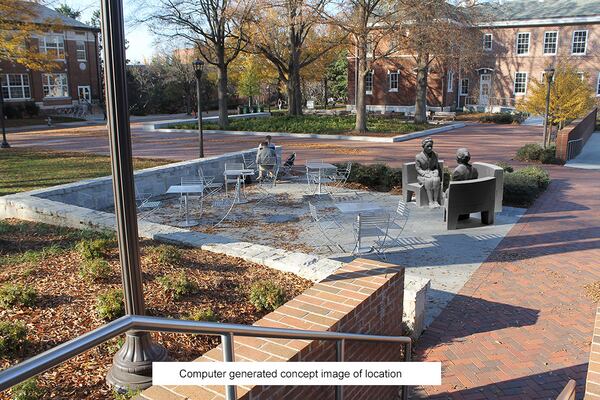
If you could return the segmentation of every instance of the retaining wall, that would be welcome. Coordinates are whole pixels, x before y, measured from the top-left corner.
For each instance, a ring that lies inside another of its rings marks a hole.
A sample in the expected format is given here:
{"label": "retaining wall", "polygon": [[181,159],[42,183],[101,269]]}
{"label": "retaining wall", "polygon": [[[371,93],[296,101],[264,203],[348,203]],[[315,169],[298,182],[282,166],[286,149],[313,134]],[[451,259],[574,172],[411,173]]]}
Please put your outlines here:
{"label": "retaining wall", "polygon": [[[578,155],[581,150],[589,138],[595,130],[598,109],[594,108],[588,115],[583,118],[575,120],[568,125],[559,132],[556,139],[556,157],[563,161],[568,161]],[[569,155],[569,141],[577,140],[581,138],[581,143],[576,145],[573,151]]]}
{"label": "retaining wall", "polygon": [[[374,334],[393,336],[402,336],[404,268],[371,260],[356,259],[311,288],[255,323],[258,326]],[[283,362],[306,361],[335,361],[335,342],[321,341],[235,337],[234,360],[249,362],[274,361]],[[237,388],[238,398],[248,400],[271,400],[275,399],[298,400],[303,399],[334,400],[334,386],[250,386]],[[224,386],[154,386],[141,393],[139,398],[149,400],[224,399]],[[345,349],[346,361],[403,361],[402,346],[388,343],[347,342]],[[397,399],[400,388],[391,386],[345,386],[344,400]],[[219,345],[195,361],[204,362],[222,361],[222,349]]]}
{"label": "retaining wall", "polygon": [[588,369],[585,392],[585,399],[593,400],[594,399],[600,399],[600,307],[598,307],[596,315],[589,360]]}

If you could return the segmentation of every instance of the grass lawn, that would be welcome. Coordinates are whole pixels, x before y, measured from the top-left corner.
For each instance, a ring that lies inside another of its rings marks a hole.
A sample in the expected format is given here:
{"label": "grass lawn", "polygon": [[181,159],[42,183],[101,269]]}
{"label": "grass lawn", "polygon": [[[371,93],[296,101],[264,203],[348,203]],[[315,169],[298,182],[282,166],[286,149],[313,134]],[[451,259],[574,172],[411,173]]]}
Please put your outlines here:
{"label": "grass lawn", "polygon": [[[7,128],[16,127],[30,126],[35,125],[47,125],[47,118],[37,117],[35,118],[13,119],[8,119],[5,121],[5,125]],[[76,122],[85,121],[84,119],[62,116],[51,116],[53,124],[59,123],[72,122]]]}
{"label": "grass lawn", "polygon": [[[87,179],[104,176],[111,175],[110,158],[105,156],[76,153],[55,152],[16,148],[0,149],[0,195],[4,195],[67,183]],[[165,164],[172,162],[168,160],[143,159],[137,158],[134,162],[134,169],[142,169]]]}
{"label": "grass lawn", "polygon": [[[269,132],[305,133],[320,134],[334,134],[359,135],[353,131],[356,116],[351,115],[343,116],[314,115],[296,116],[279,115],[267,118],[231,119],[229,130],[246,131]],[[374,136],[394,136],[423,130],[429,128],[430,124],[418,124],[407,122],[400,117],[393,116],[369,115],[367,124],[369,132],[365,135]],[[197,129],[197,124],[192,123],[174,125],[174,129]],[[205,124],[204,129],[219,129],[216,124]]]}

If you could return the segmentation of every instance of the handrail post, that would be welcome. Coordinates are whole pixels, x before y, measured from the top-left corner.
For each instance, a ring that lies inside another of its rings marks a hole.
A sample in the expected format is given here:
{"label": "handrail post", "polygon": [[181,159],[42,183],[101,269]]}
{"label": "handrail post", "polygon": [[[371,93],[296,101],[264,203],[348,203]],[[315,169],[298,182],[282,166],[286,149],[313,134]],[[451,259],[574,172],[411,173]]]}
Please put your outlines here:
{"label": "handrail post", "polygon": [[[412,342],[407,342],[405,346],[404,353],[405,351],[404,358],[405,362],[410,362],[411,360],[412,344]],[[404,385],[402,389],[402,400],[408,400],[409,398],[410,387],[406,385]]]}
{"label": "handrail post", "polygon": [[[234,348],[233,333],[227,333],[220,336],[222,337],[223,362],[234,362]],[[226,400],[233,400],[237,399],[236,389],[236,385],[226,385]]]}
{"label": "handrail post", "polygon": [[[336,341],[336,361],[339,362],[343,362],[345,358],[345,339],[341,339]],[[343,400],[343,386],[339,385],[337,385],[335,389],[335,400]]]}

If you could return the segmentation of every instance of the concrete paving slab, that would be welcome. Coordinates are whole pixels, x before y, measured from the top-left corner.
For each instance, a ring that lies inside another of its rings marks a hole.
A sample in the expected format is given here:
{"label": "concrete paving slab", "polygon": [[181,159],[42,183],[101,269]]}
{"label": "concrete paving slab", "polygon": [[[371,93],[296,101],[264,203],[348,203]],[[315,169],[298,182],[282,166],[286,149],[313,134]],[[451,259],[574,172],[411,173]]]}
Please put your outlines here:
{"label": "concrete paving slab", "polygon": [[583,148],[580,154],[575,158],[569,161],[565,165],[566,167],[597,170],[600,169],[600,132],[594,132],[588,140],[586,144]]}

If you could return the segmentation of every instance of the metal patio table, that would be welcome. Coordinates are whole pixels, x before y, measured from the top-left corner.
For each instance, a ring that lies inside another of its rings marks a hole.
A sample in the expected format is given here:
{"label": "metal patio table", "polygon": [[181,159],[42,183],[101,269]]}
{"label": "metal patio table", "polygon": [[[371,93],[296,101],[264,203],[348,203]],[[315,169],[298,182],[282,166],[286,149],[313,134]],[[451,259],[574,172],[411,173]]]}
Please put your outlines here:
{"label": "metal patio table", "polygon": [[304,165],[310,170],[318,170],[318,184],[317,191],[314,195],[318,195],[327,194],[321,191],[323,179],[323,171],[328,170],[337,170],[336,166],[332,164],[323,162],[308,162]]}
{"label": "metal patio table", "polygon": [[186,184],[182,185],[176,185],[170,186],[166,193],[169,194],[183,194],[185,199],[185,220],[178,224],[178,226],[183,227],[190,227],[198,225],[199,223],[198,221],[189,219],[188,196],[190,194],[194,194],[198,193],[202,196],[204,189],[205,188],[203,184]]}

